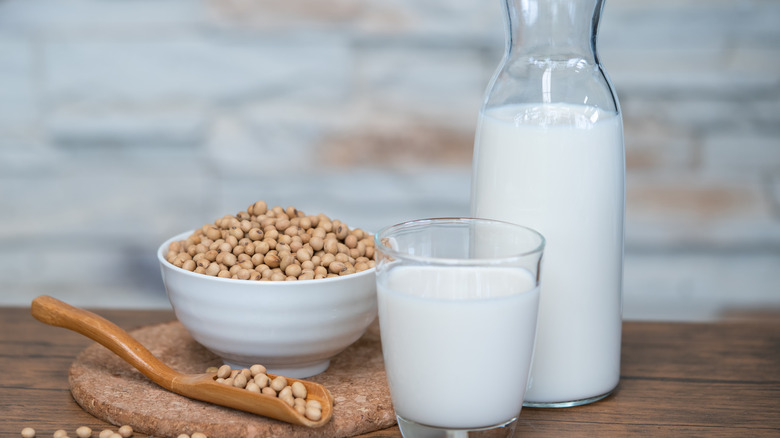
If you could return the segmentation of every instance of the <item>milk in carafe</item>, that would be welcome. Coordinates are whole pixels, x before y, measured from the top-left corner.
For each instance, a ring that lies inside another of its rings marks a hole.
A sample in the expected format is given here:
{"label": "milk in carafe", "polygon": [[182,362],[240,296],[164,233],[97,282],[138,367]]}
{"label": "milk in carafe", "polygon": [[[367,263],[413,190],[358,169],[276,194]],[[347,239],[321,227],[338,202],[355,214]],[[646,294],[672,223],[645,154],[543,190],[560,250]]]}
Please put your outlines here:
{"label": "milk in carafe", "polygon": [[620,357],[624,195],[623,123],[617,114],[582,105],[558,104],[510,105],[490,109],[481,114],[475,143],[474,174],[472,184],[472,214],[476,217],[492,218],[517,223],[536,229],[547,238],[547,247],[542,264],[541,294],[536,348],[526,400],[527,405],[542,405],[591,399],[608,393],[618,384]]}

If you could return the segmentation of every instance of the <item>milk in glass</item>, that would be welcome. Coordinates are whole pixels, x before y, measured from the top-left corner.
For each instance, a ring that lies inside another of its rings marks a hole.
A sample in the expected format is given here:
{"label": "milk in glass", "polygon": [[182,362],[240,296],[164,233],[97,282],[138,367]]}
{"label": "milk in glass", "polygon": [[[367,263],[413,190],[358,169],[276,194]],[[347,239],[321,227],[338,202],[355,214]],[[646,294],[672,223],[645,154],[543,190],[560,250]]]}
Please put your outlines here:
{"label": "milk in glass", "polygon": [[516,417],[521,411],[529,370],[529,355],[533,347],[539,292],[534,275],[522,268],[449,267],[431,266],[404,266],[389,270],[386,276],[377,277],[378,307],[383,351],[388,379],[396,413],[405,419],[429,426],[447,428],[476,428],[500,424]]}

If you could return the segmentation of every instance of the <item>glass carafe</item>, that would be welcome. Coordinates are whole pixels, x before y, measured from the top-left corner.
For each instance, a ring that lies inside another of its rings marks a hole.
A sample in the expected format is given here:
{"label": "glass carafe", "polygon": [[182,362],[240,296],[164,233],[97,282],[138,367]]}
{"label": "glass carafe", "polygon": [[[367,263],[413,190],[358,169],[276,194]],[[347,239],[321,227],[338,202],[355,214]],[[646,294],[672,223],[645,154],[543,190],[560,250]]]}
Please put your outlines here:
{"label": "glass carafe", "polygon": [[472,216],[515,222],[539,230],[547,240],[547,250],[542,262],[540,310],[535,355],[524,406],[545,407],[574,406],[593,402],[609,395],[619,383],[622,306],[623,251],[625,204],[625,159],[622,118],[617,98],[595,49],[603,0],[505,0],[507,45],[504,58],[488,86],[480,113],[474,149],[471,204]]}

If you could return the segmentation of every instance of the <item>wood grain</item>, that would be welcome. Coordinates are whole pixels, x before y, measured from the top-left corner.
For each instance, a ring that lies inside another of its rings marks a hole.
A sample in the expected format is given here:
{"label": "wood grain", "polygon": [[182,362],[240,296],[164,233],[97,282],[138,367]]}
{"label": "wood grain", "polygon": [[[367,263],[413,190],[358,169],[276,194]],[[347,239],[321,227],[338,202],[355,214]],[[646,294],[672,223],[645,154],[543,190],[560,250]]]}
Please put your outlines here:
{"label": "wood grain", "polygon": [[[653,437],[683,436],[688,437],[780,437],[780,318],[764,318],[755,322],[730,322],[705,324],[624,322],[622,373],[621,383],[615,394],[600,402],[582,407],[562,409],[523,409],[516,436],[527,437],[545,436],[600,437],[648,436]],[[22,428],[28,426],[36,428],[41,436],[49,436],[59,427],[70,431],[84,424],[96,430],[111,426],[86,413],[74,402],[68,389],[67,376],[71,363],[92,341],[69,331],[44,325],[32,318],[29,308],[0,308],[0,418],[0,436],[17,436]],[[96,312],[127,330],[174,320],[173,312],[103,310]],[[399,438],[401,433],[395,427],[363,436],[375,438]]]}

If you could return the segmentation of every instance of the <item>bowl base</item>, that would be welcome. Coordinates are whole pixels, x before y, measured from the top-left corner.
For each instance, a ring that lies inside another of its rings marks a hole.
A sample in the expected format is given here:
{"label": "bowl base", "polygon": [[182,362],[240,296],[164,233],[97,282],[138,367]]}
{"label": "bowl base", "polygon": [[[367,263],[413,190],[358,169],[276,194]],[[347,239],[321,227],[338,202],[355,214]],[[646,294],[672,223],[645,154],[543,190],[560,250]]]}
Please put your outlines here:
{"label": "bowl base", "polygon": [[[327,370],[330,364],[330,360],[328,358],[327,360],[312,362],[296,365],[278,365],[280,366],[265,365],[268,373],[288,377],[300,379],[310,377],[321,373]],[[223,359],[224,363],[235,369],[249,368],[253,363],[248,363],[238,362],[226,359]]]}

